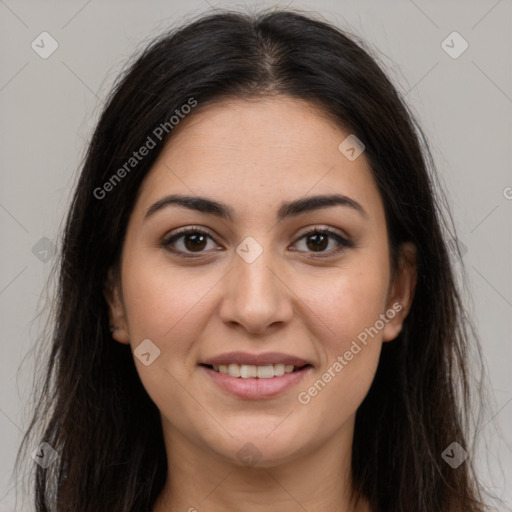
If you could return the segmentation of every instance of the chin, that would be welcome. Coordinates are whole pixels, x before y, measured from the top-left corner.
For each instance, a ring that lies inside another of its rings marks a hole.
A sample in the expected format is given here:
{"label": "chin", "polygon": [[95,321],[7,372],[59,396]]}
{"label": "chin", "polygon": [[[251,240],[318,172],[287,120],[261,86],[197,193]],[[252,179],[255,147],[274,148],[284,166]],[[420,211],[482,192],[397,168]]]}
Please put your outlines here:
{"label": "chin", "polygon": [[233,432],[233,437],[225,437],[212,445],[212,449],[232,463],[242,467],[270,468],[292,461],[307,452],[308,442],[295,435],[290,435],[289,431],[283,431],[278,433],[274,426],[263,431],[259,429],[243,430],[236,436]]}

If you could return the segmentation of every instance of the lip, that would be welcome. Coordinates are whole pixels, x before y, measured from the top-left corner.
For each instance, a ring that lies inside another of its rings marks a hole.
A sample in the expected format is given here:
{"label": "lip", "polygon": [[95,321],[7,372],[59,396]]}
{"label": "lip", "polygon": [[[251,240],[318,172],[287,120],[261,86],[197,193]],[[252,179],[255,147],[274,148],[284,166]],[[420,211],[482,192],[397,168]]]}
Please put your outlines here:
{"label": "lip", "polygon": [[269,379],[260,379],[256,377],[247,379],[236,377],[218,372],[206,366],[200,365],[201,370],[205,372],[208,376],[220,389],[229,394],[247,400],[262,400],[274,397],[282,394],[294,387],[308,374],[313,370],[312,366],[308,365],[291,373],[286,373],[278,377],[273,377]]}
{"label": "lip", "polygon": [[[311,363],[301,358],[283,353],[273,352],[258,354],[252,354],[244,352],[232,352],[219,355],[205,360],[200,364],[213,366],[214,365],[221,365],[233,363],[241,365],[243,364],[248,365],[261,366],[275,364],[279,364],[292,365],[296,367],[301,367]],[[274,377],[274,379],[278,379],[281,377]]]}

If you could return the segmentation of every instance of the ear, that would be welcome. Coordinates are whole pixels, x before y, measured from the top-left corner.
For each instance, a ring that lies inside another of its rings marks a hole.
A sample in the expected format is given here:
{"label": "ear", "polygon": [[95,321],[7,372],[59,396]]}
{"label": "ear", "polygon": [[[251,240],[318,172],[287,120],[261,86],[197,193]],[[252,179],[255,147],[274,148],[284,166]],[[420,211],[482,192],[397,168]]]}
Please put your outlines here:
{"label": "ear", "polygon": [[416,255],[417,255],[416,246],[411,242],[405,242],[400,246],[396,271],[389,289],[387,304],[386,316],[389,320],[385,325],[383,332],[383,342],[390,341],[396,338],[402,329],[404,321],[412,305],[417,278]]}
{"label": "ear", "polygon": [[122,298],[122,294],[120,284],[120,280],[116,272],[115,273],[112,267],[108,272],[107,279],[104,288],[104,295],[108,304],[110,324],[113,338],[117,341],[124,344],[129,344],[129,333],[124,304]]}

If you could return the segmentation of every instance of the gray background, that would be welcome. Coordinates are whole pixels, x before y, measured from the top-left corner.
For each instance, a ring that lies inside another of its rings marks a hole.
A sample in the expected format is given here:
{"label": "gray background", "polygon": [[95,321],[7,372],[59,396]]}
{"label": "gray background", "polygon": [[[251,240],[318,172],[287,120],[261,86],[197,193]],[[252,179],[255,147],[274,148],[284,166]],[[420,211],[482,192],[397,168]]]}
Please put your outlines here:
{"label": "gray background", "polygon": [[[0,304],[2,332],[0,371],[0,512],[14,510],[17,481],[10,477],[16,451],[28,420],[31,377],[36,361],[30,356],[21,362],[36,341],[46,314],[35,317],[46,301],[45,282],[52,264],[50,241],[56,241],[83,152],[111,83],[131,54],[163,30],[211,8],[205,0],[143,1],[54,1],[0,0],[0,133],[0,225],[2,245],[0,256]],[[511,138],[512,82],[512,4],[510,0],[446,1],[359,1],[213,2],[215,7],[290,7],[319,12],[330,21],[364,38],[377,54],[419,118],[426,133],[451,204],[464,257],[456,268],[466,267],[472,302],[467,302],[479,332],[494,400],[488,403],[484,426],[477,436],[488,438],[488,446],[480,448],[477,459],[489,487],[508,503],[498,510],[512,510],[512,335],[512,232],[511,227],[512,205]],[[455,60],[446,53],[440,43],[455,30],[469,43],[469,48]],[[30,45],[45,30],[58,42],[58,50],[43,60]],[[18,502],[16,510],[31,510]]]}

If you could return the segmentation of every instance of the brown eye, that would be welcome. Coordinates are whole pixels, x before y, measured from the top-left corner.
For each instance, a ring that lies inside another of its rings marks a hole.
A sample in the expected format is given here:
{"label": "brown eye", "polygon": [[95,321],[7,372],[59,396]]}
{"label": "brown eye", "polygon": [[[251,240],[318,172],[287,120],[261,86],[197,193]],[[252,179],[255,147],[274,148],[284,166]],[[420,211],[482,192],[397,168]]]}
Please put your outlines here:
{"label": "brown eye", "polygon": [[[213,238],[206,232],[196,229],[186,229],[166,237],[161,243],[162,246],[185,257],[193,257],[194,253],[200,255],[206,251],[209,239],[214,242]],[[218,246],[214,243],[212,243],[214,249]]]}
{"label": "brown eye", "polygon": [[[317,229],[308,232],[298,239],[298,241],[306,240],[305,244],[306,248],[305,252],[313,253],[313,256],[316,257],[314,253],[318,253],[318,257],[326,257],[334,255],[344,250],[344,249],[354,247],[353,243],[342,236],[339,233],[327,228]],[[334,248],[326,250],[332,240],[336,242]]]}
{"label": "brown eye", "polygon": [[316,233],[307,236],[307,240],[308,240],[307,244],[310,249],[315,251],[320,250],[318,251],[323,251],[328,245],[328,241],[329,237],[322,233]]}
{"label": "brown eye", "polygon": [[[207,248],[209,240],[213,242],[211,249],[219,248],[210,234],[202,230],[189,228],[167,236],[161,243],[161,245],[174,253],[184,257],[191,257],[200,256],[209,252]],[[311,230],[298,239],[299,241],[306,240],[306,249],[300,249],[300,252],[312,253],[314,257],[325,257],[332,256],[350,247],[354,247],[354,244],[336,232],[327,228]],[[332,249],[326,250],[332,241],[336,241],[337,247],[335,245]]]}
{"label": "brown eye", "polygon": [[194,233],[190,234],[183,235],[184,240],[184,244],[187,249],[191,251],[202,250],[205,246],[207,237],[200,233]]}

